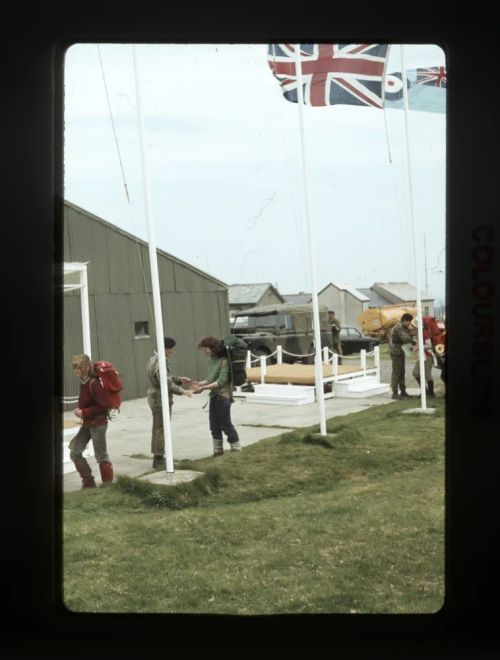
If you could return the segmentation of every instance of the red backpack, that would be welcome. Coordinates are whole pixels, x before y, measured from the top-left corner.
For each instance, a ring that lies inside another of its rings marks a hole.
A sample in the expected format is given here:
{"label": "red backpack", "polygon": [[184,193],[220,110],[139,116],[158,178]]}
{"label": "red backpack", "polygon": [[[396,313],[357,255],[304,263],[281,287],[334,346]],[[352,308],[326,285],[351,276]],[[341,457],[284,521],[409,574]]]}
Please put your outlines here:
{"label": "red backpack", "polygon": [[108,397],[109,403],[109,408],[119,410],[121,403],[121,397],[120,393],[123,387],[119,374],[113,365],[107,361],[97,361],[93,363],[94,371]]}
{"label": "red backpack", "polygon": [[435,346],[444,344],[443,334],[435,318],[430,316],[423,316],[422,319],[424,326],[430,334],[432,344],[435,348]]}

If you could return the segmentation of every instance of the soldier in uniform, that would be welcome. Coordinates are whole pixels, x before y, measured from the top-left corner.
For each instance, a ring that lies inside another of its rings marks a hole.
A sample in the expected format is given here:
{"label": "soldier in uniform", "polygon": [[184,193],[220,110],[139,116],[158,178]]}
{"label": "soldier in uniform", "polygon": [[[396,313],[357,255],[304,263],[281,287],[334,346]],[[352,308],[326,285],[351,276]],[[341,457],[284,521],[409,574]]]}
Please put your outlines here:
{"label": "soldier in uniform", "polygon": [[328,314],[328,320],[331,326],[332,338],[332,347],[334,352],[338,354],[338,364],[342,364],[342,348],[340,340],[340,331],[342,326],[340,321],[335,315],[335,311],[329,309]]}
{"label": "soldier in uniform", "polygon": [[[400,322],[396,323],[393,327],[389,337],[389,351],[392,363],[391,385],[392,393],[392,399],[410,398],[410,395],[406,392],[405,375],[405,354],[402,346],[409,343],[412,347],[416,346],[416,341],[411,330],[411,323],[414,317],[410,314],[406,313],[401,316]],[[398,395],[398,386],[400,393]]]}
{"label": "soldier in uniform", "polygon": [[[148,403],[151,409],[153,419],[151,445],[151,451],[153,455],[153,462],[152,467],[155,469],[165,469],[165,445],[159,366],[158,354],[155,352],[148,361],[147,366],[147,373],[150,385],[147,391]],[[165,336],[164,341],[167,375],[167,382],[169,401],[169,412],[170,418],[172,413],[173,399],[173,394],[191,397],[192,392],[181,387],[184,382],[186,384],[191,382],[191,378],[172,376],[168,359],[171,355],[176,344],[175,339]]]}

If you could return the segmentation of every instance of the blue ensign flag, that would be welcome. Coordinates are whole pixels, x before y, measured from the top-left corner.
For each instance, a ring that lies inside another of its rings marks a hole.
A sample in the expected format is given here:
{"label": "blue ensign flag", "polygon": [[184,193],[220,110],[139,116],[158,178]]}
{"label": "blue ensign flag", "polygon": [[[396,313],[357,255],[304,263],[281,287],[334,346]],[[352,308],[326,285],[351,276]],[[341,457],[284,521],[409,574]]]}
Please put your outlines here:
{"label": "blue ensign flag", "polygon": [[[422,111],[442,113],[446,112],[446,97],[447,75],[445,66],[434,66],[436,67],[419,68],[406,71],[409,109]],[[391,109],[403,109],[403,85],[401,72],[395,72],[385,75],[384,96],[384,107]]]}

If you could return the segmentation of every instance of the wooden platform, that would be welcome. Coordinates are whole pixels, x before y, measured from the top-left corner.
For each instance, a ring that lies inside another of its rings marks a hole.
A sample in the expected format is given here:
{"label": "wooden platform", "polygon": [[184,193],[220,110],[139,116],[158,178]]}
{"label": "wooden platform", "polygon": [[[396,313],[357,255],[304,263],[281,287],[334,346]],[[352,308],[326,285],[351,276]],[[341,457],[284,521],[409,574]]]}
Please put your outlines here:
{"label": "wooden platform", "polygon": [[[275,364],[266,366],[266,372],[264,378],[265,383],[309,385],[315,385],[315,365],[293,364]],[[261,372],[260,367],[254,367],[246,370],[248,382],[261,383]],[[338,365],[338,375],[362,374],[363,370],[359,367],[351,367],[344,365]],[[332,369],[331,365],[323,365],[323,377],[327,378],[332,376]]]}
{"label": "wooden platform", "polygon": [[64,419],[63,422],[63,427],[64,429],[68,429],[77,427],[81,425],[81,420],[72,420]]}

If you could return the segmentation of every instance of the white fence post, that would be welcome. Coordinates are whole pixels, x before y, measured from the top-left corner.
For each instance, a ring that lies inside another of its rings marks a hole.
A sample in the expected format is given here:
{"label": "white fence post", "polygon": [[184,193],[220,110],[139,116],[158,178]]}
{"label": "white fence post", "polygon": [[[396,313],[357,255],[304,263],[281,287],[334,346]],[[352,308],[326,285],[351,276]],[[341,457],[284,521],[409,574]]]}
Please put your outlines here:
{"label": "white fence post", "polygon": [[364,376],[366,376],[366,351],[365,349],[361,349],[360,354],[361,366],[363,373]]}
{"label": "white fence post", "polygon": [[332,376],[333,374],[336,378],[338,375],[338,355],[335,353],[333,353],[332,358]]}
{"label": "white fence post", "polygon": [[281,345],[277,345],[277,364],[282,364],[282,347]]}
{"label": "white fence post", "polygon": [[323,363],[327,364],[328,362],[328,352],[329,350],[327,346],[324,346],[323,349]]}
{"label": "white fence post", "polygon": [[247,351],[246,360],[246,369],[250,369],[251,367],[251,351],[249,350]]}
{"label": "white fence post", "polygon": [[380,350],[378,345],[374,347],[374,365],[376,369],[376,374],[377,382],[380,382]]}
{"label": "white fence post", "polygon": [[261,384],[264,384],[264,380],[266,372],[266,356],[261,354],[260,359],[260,366]]}

